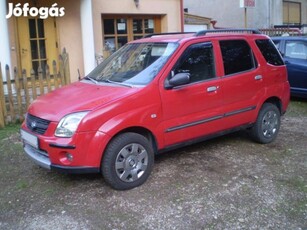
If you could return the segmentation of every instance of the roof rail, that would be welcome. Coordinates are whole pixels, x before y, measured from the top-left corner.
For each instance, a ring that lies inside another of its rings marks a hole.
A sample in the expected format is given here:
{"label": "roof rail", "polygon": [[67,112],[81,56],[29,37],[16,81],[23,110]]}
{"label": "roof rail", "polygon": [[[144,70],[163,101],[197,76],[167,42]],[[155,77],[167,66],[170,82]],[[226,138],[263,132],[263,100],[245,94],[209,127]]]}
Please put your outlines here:
{"label": "roof rail", "polygon": [[196,38],[198,36],[203,36],[207,34],[208,33],[239,33],[237,32],[241,33],[248,32],[246,33],[257,34],[261,34],[261,32],[259,30],[255,29],[216,29],[214,30],[203,30],[196,33],[195,34]]}
{"label": "roof rail", "polygon": [[196,32],[167,32],[165,33],[154,33],[145,35],[143,38],[149,38],[154,36],[165,35],[175,35],[179,34],[177,35],[184,34],[192,34]]}

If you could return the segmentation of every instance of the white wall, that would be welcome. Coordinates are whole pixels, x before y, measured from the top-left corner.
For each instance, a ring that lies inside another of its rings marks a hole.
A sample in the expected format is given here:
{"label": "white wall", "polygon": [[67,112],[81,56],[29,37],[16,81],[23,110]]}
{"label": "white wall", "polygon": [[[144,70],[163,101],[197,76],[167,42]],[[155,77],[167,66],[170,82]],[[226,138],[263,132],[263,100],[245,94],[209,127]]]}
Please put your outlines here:
{"label": "white wall", "polygon": [[[229,27],[244,28],[244,8],[240,8],[240,0],[198,0],[184,0],[184,8],[188,8],[189,13],[211,18],[217,20],[216,26],[221,27]],[[282,5],[282,0],[256,0],[256,8],[247,8],[247,27],[254,28],[267,28],[273,25],[282,25],[282,14],[283,10]],[[300,0],[305,2],[307,0]]]}
{"label": "white wall", "polygon": [[208,29],[207,26],[208,25],[191,25],[185,24],[184,27],[184,32],[197,32],[201,30],[204,30]]}
{"label": "white wall", "polygon": [[92,71],[95,67],[96,66],[95,55],[94,38],[94,34],[92,18],[93,18],[92,11],[92,0],[81,0],[81,7],[80,5],[81,10],[80,14],[81,20],[82,42],[84,62],[84,74],[86,75]]}

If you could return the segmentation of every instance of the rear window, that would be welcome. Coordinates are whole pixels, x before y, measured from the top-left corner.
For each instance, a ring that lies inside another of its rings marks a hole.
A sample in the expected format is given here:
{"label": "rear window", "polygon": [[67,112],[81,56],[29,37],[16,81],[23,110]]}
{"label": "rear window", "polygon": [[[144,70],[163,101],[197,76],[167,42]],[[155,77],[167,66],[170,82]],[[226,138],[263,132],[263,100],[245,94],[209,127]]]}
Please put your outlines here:
{"label": "rear window", "polygon": [[279,52],[274,44],[271,40],[267,39],[260,39],[255,41],[262,54],[266,60],[269,64],[277,66],[284,65],[283,59],[282,58]]}

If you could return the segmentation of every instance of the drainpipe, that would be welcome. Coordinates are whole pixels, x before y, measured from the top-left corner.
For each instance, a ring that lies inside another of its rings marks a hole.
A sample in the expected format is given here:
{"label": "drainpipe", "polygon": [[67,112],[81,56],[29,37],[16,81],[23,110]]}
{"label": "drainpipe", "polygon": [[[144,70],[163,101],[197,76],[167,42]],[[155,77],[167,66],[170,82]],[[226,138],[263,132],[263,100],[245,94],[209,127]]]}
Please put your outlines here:
{"label": "drainpipe", "polygon": [[1,1],[0,4],[0,29],[1,33],[0,52],[0,60],[2,72],[2,77],[3,75],[4,80],[6,80],[5,71],[5,67],[7,64],[11,68],[10,46],[9,39],[8,22],[6,18],[7,8],[6,1]]}
{"label": "drainpipe", "polygon": [[181,32],[184,32],[184,9],[183,6],[184,8],[183,4],[183,0],[180,0],[180,10],[181,24]]}
{"label": "drainpipe", "polygon": [[92,0],[81,0],[80,8],[81,16],[80,14],[81,20],[82,44],[83,48],[83,54],[84,70],[84,74],[86,75],[93,70],[93,69],[96,65],[95,56],[94,35],[93,25],[92,4]]}

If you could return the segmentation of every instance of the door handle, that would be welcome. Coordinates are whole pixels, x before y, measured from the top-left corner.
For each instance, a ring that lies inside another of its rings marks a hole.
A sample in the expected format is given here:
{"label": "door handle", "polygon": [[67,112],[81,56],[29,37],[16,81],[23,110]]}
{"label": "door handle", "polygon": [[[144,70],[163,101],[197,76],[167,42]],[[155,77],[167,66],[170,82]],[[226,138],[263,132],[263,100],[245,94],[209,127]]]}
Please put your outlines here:
{"label": "door handle", "polygon": [[262,80],[262,75],[257,75],[256,77],[255,75],[255,80]]}
{"label": "door handle", "polygon": [[219,88],[219,86],[212,86],[207,88],[207,92],[214,92],[218,90]]}

